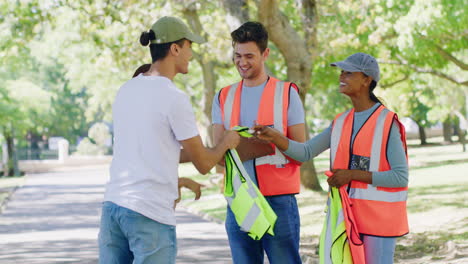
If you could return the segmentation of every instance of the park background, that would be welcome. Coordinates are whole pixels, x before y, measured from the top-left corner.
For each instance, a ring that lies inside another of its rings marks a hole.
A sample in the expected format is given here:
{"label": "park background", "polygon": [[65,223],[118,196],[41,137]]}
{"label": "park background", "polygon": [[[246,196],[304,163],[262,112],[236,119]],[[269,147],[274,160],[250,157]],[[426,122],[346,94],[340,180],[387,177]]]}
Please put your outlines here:
{"label": "park background", "polygon": [[[338,93],[339,70],[328,65],[357,52],[366,52],[377,58],[381,68],[381,80],[375,92],[388,108],[398,113],[406,125],[409,138],[410,181],[409,208],[412,233],[399,241],[397,256],[403,263],[421,263],[459,261],[468,258],[468,156],[465,145],[468,117],[468,26],[467,3],[463,0],[341,0],[294,0],[150,1],[113,1],[7,0],[0,3],[0,140],[2,147],[2,181],[10,184],[20,184],[13,175],[46,168],[40,164],[82,164],[83,160],[104,160],[112,154],[112,129],[111,106],[118,88],[131,77],[136,68],[142,64],[151,62],[148,48],[139,44],[140,33],[149,29],[154,21],[165,15],[178,16],[188,23],[192,30],[206,38],[208,43],[193,46],[194,56],[187,75],[180,75],[175,78],[176,85],[190,95],[204,142],[211,146],[210,126],[211,104],[217,90],[238,80],[238,73],[233,65],[230,32],[247,20],[261,21],[269,31],[271,52],[266,64],[271,75],[297,83],[305,107],[308,136],[312,137],[328,126],[335,115],[351,107],[347,98]],[[301,181],[304,189],[298,198],[301,206],[303,251],[314,257],[317,237],[323,218],[323,206],[326,196],[323,172],[328,166],[328,157],[325,153],[302,166]],[[181,176],[189,176],[208,184],[201,201],[191,202],[188,193],[181,205],[217,221],[222,221],[225,204],[219,197],[219,174],[214,172],[207,177],[198,175],[188,164],[181,167]],[[58,142],[68,144],[67,156],[54,163],[50,159],[58,159]]]}

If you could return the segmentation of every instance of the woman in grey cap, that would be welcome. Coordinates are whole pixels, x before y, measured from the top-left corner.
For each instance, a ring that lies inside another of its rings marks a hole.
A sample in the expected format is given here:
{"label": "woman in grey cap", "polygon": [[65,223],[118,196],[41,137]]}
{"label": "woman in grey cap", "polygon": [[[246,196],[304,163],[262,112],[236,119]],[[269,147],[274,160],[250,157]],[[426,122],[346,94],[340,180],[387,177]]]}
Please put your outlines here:
{"label": "woman in grey cap", "polygon": [[[393,258],[396,242],[396,237],[403,236],[409,232],[406,210],[406,204],[408,180],[408,172],[405,131],[396,114],[387,109],[377,98],[373,92],[380,78],[379,66],[375,58],[365,53],[356,53],[342,61],[330,64],[341,69],[339,80],[339,92],[344,94],[352,100],[353,108],[336,116],[332,124],[320,134],[304,143],[295,142],[285,137],[272,128],[263,126],[255,126],[257,137],[272,142],[288,156],[302,162],[309,160],[330,148],[330,169],[328,183],[330,187],[344,188],[353,206],[349,208],[354,216],[354,223],[362,241],[351,241],[356,251],[351,250],[355,264],[359,257],[356,253],[360,251],[366,263],[377,263],[382,264],[393,263]],[[324,239],[322,246],[321,263],[333,263],[334,256],[330,249],[332,242]],[[347,226],[353,221],[344,219]]]}

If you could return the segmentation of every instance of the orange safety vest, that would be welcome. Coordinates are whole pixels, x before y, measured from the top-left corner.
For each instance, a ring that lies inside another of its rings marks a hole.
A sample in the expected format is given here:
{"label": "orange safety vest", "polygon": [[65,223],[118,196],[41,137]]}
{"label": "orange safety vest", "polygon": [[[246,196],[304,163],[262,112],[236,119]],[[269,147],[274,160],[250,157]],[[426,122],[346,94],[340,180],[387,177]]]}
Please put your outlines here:
{"label": "orange safety vest", "polygon": [[[399,126],[402,142],[406,153],[406,143],[404,126],[399,122],[397,115],[381,105],[374,111],[355,136],[354,142],[351,142],[353,130],[354,109],[338,115],[333,122],[330,149],[331,160],[333,169],[351,169],[351,162],[360,162],[360,168],[369,171],[387,171],[391,169],[387,156],[387,145],[392,124],[395,120]],[[351,208],[354,215],[359,233],[369,235],[392,237],[405,235],[409,232],[406,205],[408,187],[391,188],[387,187],[374,187],[373,185],[357,181],[351,181],[347,187],[350,200],[352,204]],[[365,158],[358,161],[351,161],[351,154]],[[367,163],[369,165],[361,165]]]}
{"label": "orange safety vest", "polygon": [[[300,192],[300,163],[286,157],[272,144],[275,150],[274,154],[254,159],[256,176],[259,189],[264,196],[280,195],[285,194],[295,194]],[[257,123],[261,125],[273,125],[275,129],[284,133],[287,137],[287,129],[289,98],[290,87],[293,87],[298,90],[296,86],[289,82],[284,82],[272,77],[269,77],[261,97],[257,118]],[[235,126],[239,126],[242,84],[242,81],[225,87],[219,92],[219,98],[222,118],[225,129],[230,129]]]}

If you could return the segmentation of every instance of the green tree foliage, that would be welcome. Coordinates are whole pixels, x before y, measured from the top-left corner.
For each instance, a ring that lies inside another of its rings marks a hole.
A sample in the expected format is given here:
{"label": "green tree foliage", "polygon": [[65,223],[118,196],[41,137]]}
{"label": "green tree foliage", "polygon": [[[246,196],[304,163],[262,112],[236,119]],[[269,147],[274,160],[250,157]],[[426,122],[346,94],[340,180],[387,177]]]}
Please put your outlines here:
{"label": "green tree foliage", "polygon": [[[116,91],[141,64],[150,62],[149,49],[140,45],[138,40],[142,31],[148,30],[156,19],[165,15],[180,16],[196,31],[204,35],[208,43],[194,46],[194,60],[190,67],[190,74],[175,78],[176,85],[190,94],[201,127],[209,127],[211,101],[216,91],[238,79],[238,75],[232,64],[232,51],[229,33],[247,19],[262,20],[261,15],[272,11],[261,8],[277,8],[281,24],[290,28],[293,38],[288,37],[289,45],[283,45],[284,38],[272,36],[270,45],[271,51],[267,65],[271,73],[283,79],[293,79],[301,69],[311,73],[300,82],[304,93],[307,121],[312,134],[317,133],[330,124],[335,115],[351,106],[349,100],[338,92],[339,70],[329,66],[331,62],[341,60],[356,52],[367,52],[378,58],[381,65],[382,79],[376,91],[386,104],[403,116],[412,116],[423,128],[437,122],[468,119],[467,104],[468,100],[467,85],[468,36],[466,30],[468,19],[465,0],[416,0],[316,1],[308,0],[266,1],[232,0],[220,1],[142,0],[110,1],[66,0],[52,1],[24,0],[18,1],[8,0],[0,3],[0,128],[5,137],[15,134],[18,139],[23,140],[27,132],[64,136],[73,144],[78,136],[86,136],[89,125],[101,121],[111,122],[111,108]],[[299,60],[295,62],[289,53],[299,52]]]}
{"label": "green tree foliage", "polygon": [[107,154],[111,151],[109,147],[111,144],[111,136],[108,125],[102,122],[100,122],[92,125],[89,130],[87,137],[81,140],[77,148],[77,153],[84,155],[102,155]]}

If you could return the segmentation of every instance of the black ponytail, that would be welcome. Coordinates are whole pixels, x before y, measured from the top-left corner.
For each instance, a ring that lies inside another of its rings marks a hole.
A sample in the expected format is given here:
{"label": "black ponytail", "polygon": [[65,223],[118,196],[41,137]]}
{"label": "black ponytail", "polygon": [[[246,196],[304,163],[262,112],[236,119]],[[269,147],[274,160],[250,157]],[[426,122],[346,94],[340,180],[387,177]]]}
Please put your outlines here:
{"label": "black ponytail", "polygon": [[148,32],[142,32],[141,36],[140,37],[140,44],[144,46],[147,46],[150,42],[151,40],[155,40],[156,38],[154,31],[150,29]]}
{"label": "black ponytail", "polygon": [[375,88],[377,84],[378,83],[374,80],[372,80],[369,86],[369,95],[371,100],[377,103],[379,103],[383,105],[383,103],[377,98],[373,92],[373,91]]}
{"label": "black ponytail", "polygon": [[159,44],[151,43],[151,41],[156,39],[156,36],[154,31],[150,29],[148,32],[142,32],[141,36],[140,37],[140,41],[141,45],[146,46],[149,44],[150,51],[152,59],[152,63],[153,63],[158,60],[162,59],[166,57],[169,51],[171,45],[175,43],[176,44],[182,48],[184,44],[186,39],[184,38],[172,42]]}

